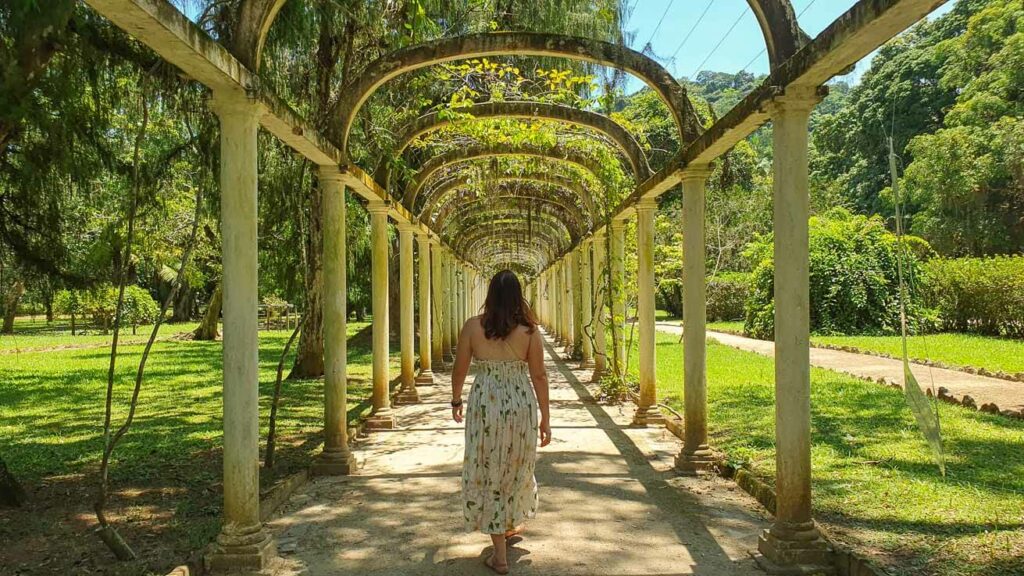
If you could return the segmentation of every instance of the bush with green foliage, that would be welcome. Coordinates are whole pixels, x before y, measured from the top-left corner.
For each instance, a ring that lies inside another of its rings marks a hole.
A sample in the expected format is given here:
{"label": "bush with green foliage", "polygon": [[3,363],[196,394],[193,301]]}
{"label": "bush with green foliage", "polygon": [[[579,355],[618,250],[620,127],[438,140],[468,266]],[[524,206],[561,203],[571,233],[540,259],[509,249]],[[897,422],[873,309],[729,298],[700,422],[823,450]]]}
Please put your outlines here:
{"label": "bush with green foliage", "polygon": [[[813,332],[824,334],[895,333],[900,327],[898,274],[897,270],[898,238],[886,229],[880,216],[854,215],[841,207],[812,218],[809,223],[810,288],[810,327]],[[751,276],[750,293],[745,306],[745,333],[757,338],[770,339],[774,336],[774,270],[773,237],[769,235],[749,244],[746,252],[754,269]],[[923,240],[908,237],[905,241],[908,257],[904,271],[908,279],[917,277],[919,253],[928,249]],[[911,288],[908,318],[915,319],[923,316],[912,282],[908,282]]]}
{"label": "bush with green foliage", "polygon": [[752,274],[739,272],[726,272],[708,279],[706,291],[706,312],[708,321],[726,321],[744,318],[744,306],[749,293],[749,286]]}
{"label": "bush with green foliage", "polygon": [[158,318],[160,307],[148,290],[136,285],[130,285],[125,288],[123,311],[123,322],[131,326],[134,334],[138,325],[152,323]]}
{"label": "bush with green foliage", "polygon": [[927,305],[937,311],[941,329],[948,331],[973,332],[989,335],[1016,337],[1024,337],[1024,256],[999,256],[992,258],[959,258],[955,259],[935,258],[923,264],[922,295]]}

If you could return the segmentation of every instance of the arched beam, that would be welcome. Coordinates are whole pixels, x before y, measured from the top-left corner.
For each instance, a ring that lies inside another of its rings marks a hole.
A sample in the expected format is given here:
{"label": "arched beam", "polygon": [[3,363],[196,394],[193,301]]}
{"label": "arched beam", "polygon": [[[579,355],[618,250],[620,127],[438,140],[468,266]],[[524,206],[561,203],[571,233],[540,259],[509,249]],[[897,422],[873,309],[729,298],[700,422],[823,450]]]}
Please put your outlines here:
{"label": "arched beam", "polygon": [[[459,232],[458,236],[449,239],[449,243],[457,253],[464,254],[467,245],[471,245],[485,239],[489,236],[498,237],[513,237],[523,234],[523,220],[517,219],[487,222],[477,222]],[[573,239],[568,229],[555,227],[546,221],[538,221],[537,225],[532,232],[533,237],[541,239],[550,250],[551,254],[556,254],[568,248],[572,244]]]}
{"label": "arched beam", "polygon": [[518,264],[529,270],[532,275],[542,268],[549,260],[548,256],[538,247],[526,245],[522,247],[522,251],[515,253],[515,258],[511,257],[512,254],[497,246],[484,246],[466,255],[469,259],[484,268],[496,267],[500,264]]}
{"label": "arched beam", "polygon": [[[417,197],[423,186],[433,174],[447,166],[477,159],[502,156],[527,156],[550,159],[573,164],[590,172],[600,181],[599,174],[602,167],[600,163],[576,150],[559,145],[546,148],[523,142],[513,147],[503,143],[480,145],[457,149],[433,157],[423,164],[406,189],[404,204],[413,211]],[[587,208],[593,212],[592,201]]]}
{"label": "arched beam", "polygon": [[230,44],[230,51],[244,66],[254,73],[259,71],[262,50],[264,46],[269,29],[286,0],[242,0],[237,13],[237,23],[234,27]]}
{"label": "arched beam", "polygon": [[[580,198],[578,194],[574,194],[572,190],[560,185],[541,181],[528,180],[516,178],[497,178],[491,181],[501,188],[483,195],[472,197],[463,197],[458,194],[451,194],[432,206],[438,210],[424,211],[421,216],[421,222],[435,222],[440,220],[455,207],[467,204],[500,199],[515,199],[519,198],[534,199],[541,198],[555,202],[572,210],[575,217],[581,221],[594,221],[594,216],[581,210]],[[529,187],[508,188],[508,184],[521,182],[544,186],[548,192],[541,193]]]}
{"label": "arched beam", "polygon": [[581,234],[592,225],[593,221],[582,214],[577,206],[558,198],[554,198],[541,194],[509,194],[497,198],[491,197],[474,199],[452,205],[447,209],[438,213],[437,217],[431,223],[431,227],[437,229],[443,229],[451,219],[466,216],[465,212],[470,209],[491,212],[497,209],[514,210],[536,216],[539,209],[558,209],[562,218],[571,223],[577,235]]}
{"label": "arched beam", "polygon": [[571,210],[557,203],[548,200],[532,199],[536,203],[530,210],[529,216],[524,211],[524,207],[511,205],[489,207],[478,210],[470,214],[465,214],[466,210],[472,209],[472,206],[461,208],[448,219],[437,223],[436,231],[442,236],[448,235],[450,229],[455,231],[452,235],[457,235],[461,229],[479,222],[490,222],[507,220],[518,218],[522,223],[524,233],[529,233],[536,222],[547,221],[558,222],[564,226],[572,238],[577,238],[583,235],[587,230],[586,222],[574,221]]}
{"label": "arched beam", "polygon": [[[421,116],[400,130],[395,156],[401,155],[414,139],[441,128],[467,120],[487,118],[505,118],[540,119],[588,128],[600,132],[613,141],[629,161],[638,182],[646,180],[651,171],[642,149],[630,132],[609,117],[594,112],[551,103],[522,101],[500,101],[481,103],[455,110],[436,111]],[[378,180],[387,189],[387,175],[386,169]]]}
{"label": "arched beam", "polygon": [[430,189],[424,196],[423,207],[414,212],[421,218],[428,218],[435,207],[442,203],[449,193],[460,188],[477,183],[481,184],[496,183],[507,181],[531,182],[561,187],[576,194],[582,206],[588,206],[587,200],[590,196],[590,191],[584,186],[570,176],[549,171],[537,170],[531,171],[487,175],[481,179],[476,175],[464,175],[451,178]]}
{"label": "arched beam", "polygon": [[800,29],[790,0],[747,0],[758,22],[763,34],[770,63],[772,71],[795,54],[800,48],[811,39]]}
{"label": "arched beam", "polygon": [[459,60],[492,56],[527,56],[560,57],[602,65],[627,71],[640,79],[659,95],[666,104],[680,133],[680,142],[684,144],[694,140],[701,132],[702,128],[687,98],[685,90],[665,68],[649,57],[621,45],[597,40],[562,35],[526,32],[492,32],[445,38],[405,48],[388,54],[369,64],[363,72],[342,90],[343,96],[335,105],[328,117],[337,119],[333,126],[335,135],[339,137],[343,157],[347,157],[348,142],[354,119],[365,102],[379,87],[399,75],[433,65]]}

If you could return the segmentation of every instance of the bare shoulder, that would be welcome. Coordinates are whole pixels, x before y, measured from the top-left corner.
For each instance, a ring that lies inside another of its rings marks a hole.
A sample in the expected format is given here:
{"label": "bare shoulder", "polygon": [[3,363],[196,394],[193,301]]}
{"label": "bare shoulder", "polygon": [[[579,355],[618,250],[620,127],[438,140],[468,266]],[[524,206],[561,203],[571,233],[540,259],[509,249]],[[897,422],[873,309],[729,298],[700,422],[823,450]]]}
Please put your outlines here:
{"label": "bare shoulder", "polygon": [[477,315],[470,318],[464,323],[463,330],[470,334],[476,333],[482,331],[482,325],[481,316]]}

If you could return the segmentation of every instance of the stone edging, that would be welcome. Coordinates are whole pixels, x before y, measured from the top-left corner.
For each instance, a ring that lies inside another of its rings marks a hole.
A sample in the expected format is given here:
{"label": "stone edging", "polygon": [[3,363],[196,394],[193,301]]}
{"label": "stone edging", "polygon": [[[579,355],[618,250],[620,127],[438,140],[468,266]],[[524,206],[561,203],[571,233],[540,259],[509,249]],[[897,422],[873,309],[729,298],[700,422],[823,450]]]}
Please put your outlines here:
{"label": "stone edging", "polygon": [[[1009,373],[998,370],[992,371],[982,367],[951,365],[942,362],[916,358],[910,358],[912,363],[930,367],[955,371],[1015,382],[1024,382],[1024,372]],[[853,346],[816,343],[812,343],[812,347],[847,352],[872,356],[895,360],[903,359],[887,353],[863,349]],[[734,334],[739,336],[743,334]]]}
{"label": "stone edging", "polygon": [[[774,515],[776,507],[776,494],[772,487],[745,468],[739,468],[727,463],[724,458],[719,456],[713,470],[724,478],[732,480],[745,492],[756,500],[769,512]],[[831,546],[834,552],[833,564],[839,576],[887,576],[883,570],[875,566],[867,559],[846,546],[838,544],[819,526],[822,536]],[[683,439],[683,421],[673,415],[666,417],[666,429],[681,440]]]}
{"label": "stone edging", "polygon": [[[948,403],[1010,418],[1024,419],[1024,410],[1000,409],[995,403],[984,403],[979,406],[976,400],[969,395],[964,395],[958,398],[952,395],[946,387],[938,387],[938,398]],[[940,362],[918,359],[911,359],[912,363],[943,369],[956,371],[1014,382],[1024,382],[1024,372],[1012,374],[1000,371],[993,372],[983,368],[952,366]],[[868,351],[852,346],[835,345],[812,342],[811,347],[872,356],[895,360],[903,360],[890,355],[879,352]],[[902,390],[901,384],[882,377],[873,379],[863,376],[850,374],[857,377]],[[747,338],[749,337],[737,331],[716,329],[712,331]],[[930,398],[934,395],[929,388],[926,392]]]}

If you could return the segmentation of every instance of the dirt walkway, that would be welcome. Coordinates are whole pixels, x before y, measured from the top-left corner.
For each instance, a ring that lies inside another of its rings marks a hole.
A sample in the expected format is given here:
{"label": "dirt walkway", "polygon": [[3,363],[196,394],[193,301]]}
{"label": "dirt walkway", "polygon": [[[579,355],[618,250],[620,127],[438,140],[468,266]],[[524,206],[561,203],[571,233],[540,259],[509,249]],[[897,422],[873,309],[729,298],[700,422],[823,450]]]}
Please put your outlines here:
{"label": "dirt walkway", "polygon": [[[554,441],[540,452],[537,472],[542,504],[537,518],[529,524],[526,535],[510,551],[514,575],[759,575],[748,555],[767,520],[758,505],[732,483],[718,478],[681,478],[670,471],[680,443],[662,428],[629,428],[629,408],[597,406],[584,382],[589,381],[590,371],[574,371],[549,357]],[[357,458],[366,463],[356,476],[315,479],[285,505],[269,524],[279,541],[284,561],[273,573],[278,576],[353,574],[394,575],[439,575],[490,574],[481,562],[490,551],[489,539],[481,534],[462,532],[459,493],[464,431],[450,420],[448,377],[439,373],[436,386],[420,388],[423,404],[399,407],[400,431],[375,433],[357,448]]]}
{"label": "dirt walkway", "polygon": [[[1001,379],[980,376],[958,371],[911,363],[911,368],[922,388],[931,388],[933,383],[936,390],[941,387],[948,389],[948,393],[959,402],[967,395],[971,396],[979,406],[988,403],[994,403],[1002,410],[1024,411],[1024,384]],[[810,353],[810,361],[813,366],[830,369],[860,377],[902,384],[903,380],[902,361],[870,355],[812,347]],[[725,345],[774,357],[774,343],[726,333],[708,331],[706,336]],[[657,330],[677,335],[682,333],[682,326],[658,322]]]}

